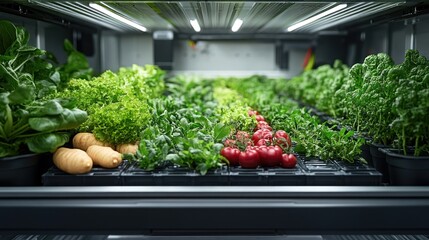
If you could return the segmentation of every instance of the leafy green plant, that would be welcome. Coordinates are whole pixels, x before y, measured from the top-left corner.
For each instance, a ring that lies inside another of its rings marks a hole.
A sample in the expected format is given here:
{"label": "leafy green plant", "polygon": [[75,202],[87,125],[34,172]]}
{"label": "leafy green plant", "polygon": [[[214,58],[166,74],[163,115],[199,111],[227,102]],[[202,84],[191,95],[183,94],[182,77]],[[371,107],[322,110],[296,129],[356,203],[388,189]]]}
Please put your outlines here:
{"label": "leafy green plant", "polygon": [[347,113],[346,117],[353,128],[360,132],[366,132],[368,136],[372,137],[374,142],[382,143],[386,145],[392,144],[395,135],[389,125],[394,118],[394,114],[391,108],[392,104],[395,100],[395,91],[397,82],[391,77],[394,70],[394,64],[391,58],[386,54],[381,53],[376,55],[371,55],[365,58],[363,64],[355,64],[350,70],[350,78],[353,83],[352,89],[347,96],[345,105]]}
{"label": "leafy green plant", "polygon": [[[250,78],[236,79],[227,82],[227,85],[240,92],[247,99],[243,101],[247,101],[251,102],[253,107],[259,111],[271,125],[273,129],[284,130],[289,133],[296,144],[294,151],[307,156],[318,157],[324,160],[332,159],[353,162],[357,159],[360,152],[360,147],[363,143],[363,139],[355,139],[353,131],[348,131],[344,128],[337,132],[334,126],[329,127],[325,124],[320,123],[317,117],[311,116],[308,112],[303,109],[299,109],[297,103],[289,100],[283,96],[276,94],[279,85],[283,84],[284,79],[272,80],[254,76]],[[342,68],[345,66],[338,66]]]}
{"label": "leafy green plant", "polygon": [[223,158],[219,156],[220,149],[223,147],[222,140],[232,132],[230,127],[219,122],[214,112],[216,105],[212,102],[204,102],[200,99],[213,99],[212,92],[208,91],[206,95],[201,93],[210,88],[210,84],[206,85],[203,81],[198,89],[203,91],[191,91],[187,92],[196,82],[179,79],[173,79],[169,89],[170,95],[164,99],[154,99],[150,101],[150,108],[152,112],[152,117],[150,126],[142,132],[137,158],[142,168],[148,170],[173,164],[179,166],[197,170],[204,175],[208,170],[222,166]]}
{"label": "leafy green plant", "polygon": [[165,72],[158,67],[153,65],[145,65],[144,67],[134,64],[129,68],[120,68],[117,74],[124,84],[131,85],[135,92],[141,91],[143,95],[144,93],[149,98],[154,98],[158,97],[163,94],[165,88],[164,79]]}
{"label": "leafy green plant", "polygon": [[392,107],[393,113],[397,116],[390,125],[396,134],[398,140],[397,144],[406,156],[408,146],[414,146],[414,155],[418,156],[423,152],[429,152],[429,76],[429,61],[415,50],[409,50],[406,53],[404,62],[396,67],[389,73],[398,83],[396,87],[395,98]]}
{"label": "leafy green plant", "polygon": [[0,149],[0,157],[20,154],[20,147],[24,144],[33,152],[39,153],[53,151],[68,141],[68,130],[77,127],[88,118],[86,112],[79,109],[71,102],[64,99],[51,99],[46,96],[55,91],[60,83],[60,76],[49,60],[45,51],[27,45],[29,37],[28,33],[22,28],[17,27],[7,21],[0,21],[0,29],[2,33],[0,37]]}
{"label": "leafy green plant", "polygon": [[87,123],[84,123],[88,126],[92,126],[91,131],[99,140],[113,144],[134,143],[140,139],[140,134],[148,125],[151,116],[150,115],[147,103],[145,103],[135,98],[125,98],[118,102],[112,103],[101,107],[95,110],[91,115]]}
{"label": "leafy green plant", "polygon": [[91,78],[90,80],[80,79],[73,79],[68,83],[67,88],[56,95],[73,99],[76,103],[78,107],[87,111],[89,115],[88,120],[80,126],[78,130],[84,132],[93,132],[97,139],[113,144],[132,143],[136,142],[139,138],[140,132],[148,126],[150,119],[148,100],[153,97],[158,97],[162,94],[164,85],[163,78],[164,72],[157,68],[147,65],[143,68],[135,65],[131,68],[122,68],[119,73],[114,73],[110,71],[106,71],[98,77]]}
{"label": "leafy green plant", "polygon": [[87,59],[85,55],[75,49],[72,44],[68,39],[64,39],[64,50],[68,56],[66,63],[58,67],[57,69],[61,76],[61,80],[60,90],[67,86],[70,79],[85,79],[89,80],[93,75],[93,71],[90,67]]}
{"label": "leafy green plant", "polygon": [[298,109],[292,110],[280,104],[274,104],[269,108],[267,108],[261,111],[271,123],[274,129],[283,129],[291,135],[291,137],[296,144],[294,151],[301,154],[304,154],[308,157],[318,157],[323,160],[332,159],[353,162],[357,159],[362,160],[358,158],[360,151],[360,147],[363,143],[363,138],[356,139],[353,137],[354,133],[353,131],[348,131],[344,128],[338,131],[319,122],[318,118],[311,115],[303,109]]}
{"label": "leafy green plant", "polygon": [[246,103],[242,96],[240,95],[234,90],[224,87],[215,87],[213,91],[213,95],[216,100],[218,104],[216,111],[219,117],[220,122],[226,125],[229,125],[233,127],[233,132],[239,130],[249,132],[253,130],[256,125],[256,121],[254,118],[250,118],[248,114],[249,107]]}
{"label": "leafy green plant", "polygon": [[342,87],[348,76],[349,68],[340,61],[336,60],[332,67],[329,65],[324,65],[317,68],[317,69],[306,71],[302,74],[287,81],[282,85],[284,91],[294,98],[316,107],[320,110],[328,113],[333,116],[341,116],[341,112],[339,112],[338,104],[342,99],[343,96],[335,95],[336,92]]}

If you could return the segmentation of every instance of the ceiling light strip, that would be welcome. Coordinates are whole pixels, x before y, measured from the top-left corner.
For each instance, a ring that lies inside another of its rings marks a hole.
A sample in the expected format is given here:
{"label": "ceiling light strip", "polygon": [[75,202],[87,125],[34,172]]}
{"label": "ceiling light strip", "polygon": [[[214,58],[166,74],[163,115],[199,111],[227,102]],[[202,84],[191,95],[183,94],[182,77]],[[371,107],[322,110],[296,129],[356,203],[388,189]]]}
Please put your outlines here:
{"label": "ceiling light strip", "polygon": [[358,12],[354,15],[349,16],[339,20],[322,25],[319,25],[313,29],[311,29],[311,32],[314,32],[326,29],[327,28],[337,25],[360,18],[365,17],[378,12],[390,9],[397,6],[397,4],[391,4],[387,3],[389,4],[383,4],[380,6],[374,7],[376,6],[371,6],[371,7],[360,12]]}
{"label": "ceiling light strip", "polygon": [[135,28],[141,31],[146,32],[147,30],[147,28],[129,20],[110,11],[106,8],[105,7],[95,3],[90,3],[89,6],[109,16]]}
{"label": "ceiling light strip", "polygon": [[198,19],[194,19],[190,20],[190,23],[194,30],[194,31],[199,32],[201,31],[201,28],[197,20]]}
{"label": "ceiling light strip", "polygon": [[336,12],[341,10],[348,6],[346,5],[348,4],[341,4],[337,6],[321,13],[307,19],[291,26],[287,28],[287,31],[291,32],[301,27],[309,24],[319,19]]}
{"label": "ceiling light strip", "polygon": [[121,28],[125,30],[129,30],[129,26],[121,23],[117,21],[113,21],[112,18],[107,17],[103,14],[100,14],[99,12],[92,9],[88,6],[77,2],[76,3],[66,2],[62,2],[64,3],[57,2],[57,4],[63,4],[67,6],[73,10],[74,11],[78,10],[80,14],[81,14],[93,19],[95,21],[96,19],[100,21],[102,21],[116,27]]}
{"label": "ceiling light strip", "polygon": [[241,27],[243,23],[243,20],[239,18],[237,18],[234,23],[231,29],[233,33],[234,32],[237,32]]}
{"label": "ceiling light strip", "polygon": [[67,8],[58,5],[54,3],[53,3],[52,3],[32,2],[39,6],[46,8],[59,13],[73,17],[89,22],[102,26],[115,30],[120,31],[125,31],[122,29],[107,23],[98,21],[93,18],[85,16],[86,15],[76,13]]}
{"label": "ceiling light strip", "polygon": [[[333,21],[337,22],[340,21],[346,17],[351,17],[351,16],[355,17],[356,15],[373,8],[372,4],[367,4],[360,3],[349,6],[348,7],[348,8],[343,11],[342,11],[337,14],[327,16],[323,18],[312,24],[307,25],[300,28],[300,31],[309,31],[316,28],[332,23]],[[363,15],[359,15],[360,18]]]}

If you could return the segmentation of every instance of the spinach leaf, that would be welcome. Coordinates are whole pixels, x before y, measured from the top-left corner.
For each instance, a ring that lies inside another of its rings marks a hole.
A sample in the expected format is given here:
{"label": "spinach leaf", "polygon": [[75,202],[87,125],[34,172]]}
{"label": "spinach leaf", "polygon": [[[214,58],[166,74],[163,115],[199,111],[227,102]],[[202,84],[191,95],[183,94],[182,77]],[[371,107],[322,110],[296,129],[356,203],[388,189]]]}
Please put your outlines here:
{"label": "spinach leaf", "polygon": [[6,52],[16,40],[16,28],[11,22],[3,20],[0,20],[0,30],[1,34],[0,39],[0,55],[4,55]]}

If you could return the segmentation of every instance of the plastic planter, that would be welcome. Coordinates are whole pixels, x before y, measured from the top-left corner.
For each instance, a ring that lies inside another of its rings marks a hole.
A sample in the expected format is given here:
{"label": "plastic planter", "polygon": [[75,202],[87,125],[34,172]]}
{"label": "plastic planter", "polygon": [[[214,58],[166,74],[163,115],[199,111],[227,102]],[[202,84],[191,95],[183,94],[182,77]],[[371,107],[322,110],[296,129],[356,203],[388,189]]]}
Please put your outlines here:
{"label": "plastic planter", "polygon": [[344,185],[344,172],[340,170],[338,166],[334,162],[330,161],[322,161],[318,159],[310,158],[304,158],[305,160],[301,162],[306,176],[306,185],[311,186],[339,186]]}
{"label": "plastic planter", "polygon": [[410,155],[403,155],[401,150],[393,149],[379,149],[386,154],[386,159],[388,164],[390,175],[390,183],[393,185],[405,185],[410,186],[425,185],[429,185],[429,156],[422,156],[414,157],[411,152]]}
{"label": "plastic planter", "polygon": [[55,167],[53,167],[47,172],[42,175],[43,185],[48,186],[118,186],[122,185],[120,176],[121,174],[127,166],[129,162],[125,161],[117,168],[109,169],[98,167],[93,167],[89,173],[83,174],[77,174],[75,175],[66,173],[62,171]]}
{"label": "plastic planter", "polygon": [[39,162],[42,155],[38,154],[31,153],[29,154],[17,155],[15,156],[0,158],[0,186],[30,186],[41,185],[39,170]]}
{"label": "plastic planter", "polygon": [[374,167],[374,163],[373,162],[371,153],[370,148],[370,144],[366,143],[363,143],[361,147],[361,157],[363,157],[367,162],[369,167]]}
{"label": "plastic planter", "polygon": [[298,163],[295,168],[283,168],[279,167],[271,168],[267,169],[264,173],[268,178],[268,185],[271,186],[302,186],[306,185],[306,177],[300,165]]}
{"label": "plastic planter", "polygon": [[390,147],[385,145],[379,144],[371,143],[369,147],[370,147],[370,151],[373,164],[377,171],[378,171],[383,174],[382,181],[385,183],[389,183],[390,178],[389,177],[389,171],[388,166],[386,160],[386,153],[378,149],[382,149]]}
{"label": "plastic planter", "polygon": [[346,162],[340,161],[334,161],[344,173],[344,185],[349,186],[376,186],[381,185],[382,174],[372,167],[357,161],[353,163]]}
{"label": "plastic planter", "polygon": [[266,186],[268,183],[268,178],[263,168],[250,169],[246,169],[239,167],[231,167],[230,170],[229,177],[230,185],[235,186]]}

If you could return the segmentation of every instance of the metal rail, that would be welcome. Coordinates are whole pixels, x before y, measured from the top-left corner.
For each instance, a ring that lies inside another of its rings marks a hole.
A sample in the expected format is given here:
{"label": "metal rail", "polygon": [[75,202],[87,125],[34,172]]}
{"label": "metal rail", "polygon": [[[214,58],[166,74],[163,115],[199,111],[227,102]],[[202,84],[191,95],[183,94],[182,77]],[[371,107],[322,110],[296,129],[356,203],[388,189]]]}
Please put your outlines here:
{"label": "metal rail", "polygon": [[25,188],[0,188],[0,233],[18,233],[122,234],[177,235],[250,234],[274,235],[295,234],[429,234],[429,187],[423,187],[204,187],[29,187]]}

